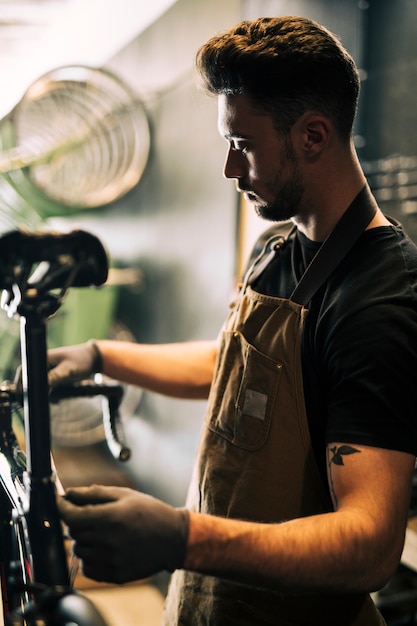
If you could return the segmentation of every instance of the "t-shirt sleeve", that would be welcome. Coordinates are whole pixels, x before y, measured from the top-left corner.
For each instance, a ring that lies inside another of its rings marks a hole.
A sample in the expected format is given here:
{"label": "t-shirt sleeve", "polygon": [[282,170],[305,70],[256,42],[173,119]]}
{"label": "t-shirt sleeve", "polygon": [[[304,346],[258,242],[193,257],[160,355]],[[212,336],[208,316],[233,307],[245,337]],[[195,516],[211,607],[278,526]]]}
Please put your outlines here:
{"label": "t-shirt sleeve", "polygon": [[329,337],[323,354],[326,374],[327,413],[326,420],[326,444],[337,441],[355,443],[397,450],[417,454],[417,312],[407,298],[401,298],[398,293],[395,297],[378,300],[376,293],[374,298],[353,308],[345,319],[342,314]]}

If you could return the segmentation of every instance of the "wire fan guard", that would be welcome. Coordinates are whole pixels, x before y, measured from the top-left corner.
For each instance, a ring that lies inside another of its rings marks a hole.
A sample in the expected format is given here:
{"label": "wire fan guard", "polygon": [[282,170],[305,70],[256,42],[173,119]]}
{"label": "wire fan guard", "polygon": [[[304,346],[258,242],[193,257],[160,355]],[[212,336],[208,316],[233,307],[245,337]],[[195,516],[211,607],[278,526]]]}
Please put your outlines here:
{"label": "wire fan guard", "polygon": [[108,71],[81,66],[67,66],[48,72],[33,83],[10,115],[15,134],[14,145],[8,150],[6,164],[3,156],[2,171],[15,172],[20,169],[30,181],[47,196],[57,202],[71,207],[90,208],[105,205],[121,197],[137,184],[143,174],[149,154],[150,142],[149,124],[143,105],[133,93],[123,82]]}

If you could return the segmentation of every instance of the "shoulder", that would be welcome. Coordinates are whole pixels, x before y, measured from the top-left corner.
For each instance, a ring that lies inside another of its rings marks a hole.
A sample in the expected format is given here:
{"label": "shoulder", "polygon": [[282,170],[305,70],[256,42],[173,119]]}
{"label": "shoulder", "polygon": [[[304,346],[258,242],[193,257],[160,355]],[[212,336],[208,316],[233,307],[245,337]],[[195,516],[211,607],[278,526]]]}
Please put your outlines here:
{"label": "shoulder", "polygon": [[[356,311],[371,304],[391,303],[406,304],[411,307],[417,306],[417,247],[406,234],[400,224],[387,227],[380,227],[363,232],[361,237],[337,269],[329,281],[329,290],[333,293],[332,301],[336,307],[347,307]],[[339,308],[338,315],[343,312]]]}
{"label": "shoulder", "polygon": [[310,306],[309,321],[310,329],[314,330],[316,349],[319,344],[325,350],[338,350],[342,344],[344,350],[349,350],[349,337],[355,337],[357,347],[359,339],[363,337],[365,353],[368,357],[370,335],[382,343],[377,350],[392,349],[392,342],[401,341],[401,336],[412,336],[417,350],[417,248],[400,226],[375,228],[364,232],[362,236],[332,275],[325,286],[313,299]]}

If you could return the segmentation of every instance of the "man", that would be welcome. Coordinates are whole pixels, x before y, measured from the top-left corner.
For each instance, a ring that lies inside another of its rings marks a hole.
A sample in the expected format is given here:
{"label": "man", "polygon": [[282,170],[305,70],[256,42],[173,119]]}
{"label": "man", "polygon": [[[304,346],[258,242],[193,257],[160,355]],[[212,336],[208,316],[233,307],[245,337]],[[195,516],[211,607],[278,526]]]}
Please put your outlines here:
{"label": "man", "polygon": [[[127,489],[98,487],[70,490],[59,506],[75,542],[74,551],[83,561],[86,576],[121,583],[165,570],[175,571],[166,603],[165,624],[229,626],[234,625],[375,625],[384,623],[367,594],[385,584],[398,565],[403,545],[417,445],[416,418],[417,392],[412,373],[417,371],[417,251],[398,224],[388,220],[374,203],[350,138],[360,88],[355,64],[336,38],[318,24],[300,17],[277,17],[245,22],[211,40],[198,51],[197,64],[205,89],[218,96],[219,130],[229,145],[223,174],[233,179],[260,215],[278,224],[267,233],[272,237],[249,271],[218,341],[160,345],[140,345],[103,341],[50,351],[51,385],[98,371],[153,391],[186,398],[208,398],[208,408],[186,507],[179,511],[151,497]],[[294,227],[290,234],[282,222],[290,219]]]}

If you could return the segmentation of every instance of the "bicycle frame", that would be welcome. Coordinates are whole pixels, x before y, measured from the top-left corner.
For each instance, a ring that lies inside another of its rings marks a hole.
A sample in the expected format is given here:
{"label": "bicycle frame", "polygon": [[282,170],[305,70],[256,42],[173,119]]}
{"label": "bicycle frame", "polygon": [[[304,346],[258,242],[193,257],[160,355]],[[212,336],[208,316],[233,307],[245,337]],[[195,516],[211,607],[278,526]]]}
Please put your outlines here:
{"label": "bicycle frame", "polygon": [[[98,239],[83,231],[75,231],[64,235],[55,233],[29,234],[17,231],[0,238],[0,286],[3,290],[1,305],[9,316],[20,318],[22,370],[22,397],[26,451],[26,458],[20,449],[11,423],[11,403],[17,399],[18,391],[9,382],[0,387],[0,500],[1,512],[0,549],[3,609],[5,624],[60,626],[74,624],[81,626],[105,626],[104,621],[89,601],[71,589],[63,532],[56,504],[56,478],[51,459],[51,445],[47,353],[46,321],[61,305],[65,294],[71,286],[101,285],[107,278],[107,257]],[[129,455],[128,449],[116,440],[118,425],[111,422],[106,431],[114,452],[119,458],[126,459]],[[121,396],[112,391],[107,395],[114,405],[119,403]],[[104,389],[89,390],[90,396]],[[87,396],[86,387],[81,388]]]}
{"label": "bicycle frame", "polygon": [[27,591],[20,592],[12,582],[12,577],[17,576],[22,589],[29,586],[32,568],[32,556],[30,550],[25,512],[28,508],[28,501],[24,481],[24,473],[26,469],[26,459],[20,448],[12,427],[12,404],[14,397],[10,390],[10,384],[6,382],[2,384],[0,391],[0,426],[1,430],[0,455],[0,504],[1,518],[0,541],[0,560],[2,564],[1,579],[1,593],[0,616],[3,624],[5,618],[14,607],[22,606],[29,601],[29,595]]}

